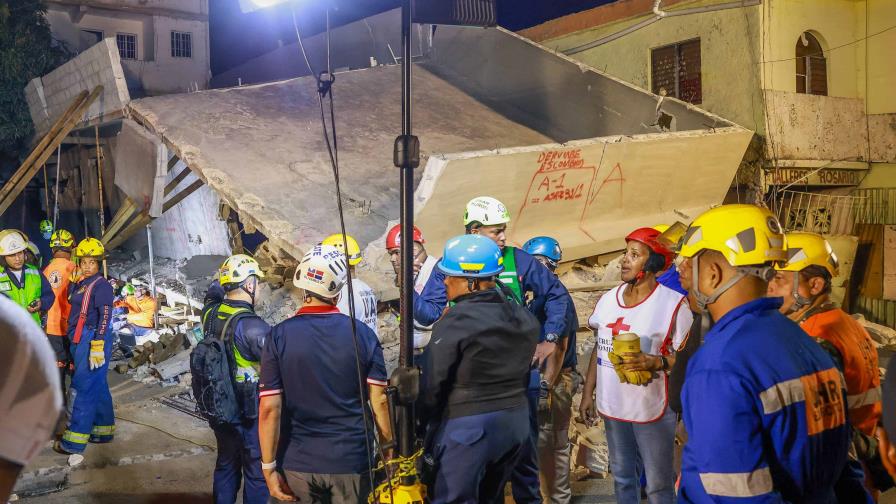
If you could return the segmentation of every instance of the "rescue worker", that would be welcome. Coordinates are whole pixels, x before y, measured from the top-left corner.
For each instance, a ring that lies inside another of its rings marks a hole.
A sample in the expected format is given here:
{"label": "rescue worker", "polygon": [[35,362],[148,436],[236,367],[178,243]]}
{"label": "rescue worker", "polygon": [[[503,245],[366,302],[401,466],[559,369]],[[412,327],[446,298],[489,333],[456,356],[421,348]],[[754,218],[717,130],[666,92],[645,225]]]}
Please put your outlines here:
{"label": "rescue worker", "polygon": [[54,444],[54,450],[62,454],[83,453],[88,442],[97,443],[109,443],[114,439],[115,422],[112,399],[107,380],[107,372],[112,349],[111,317],[113,298],[113,288],[100,272],[101,262],[106,253],[103,244],[95,238],[84,238],[74,250],[81,276],[80,280],[70,286],[69,300],[71,307],[68,322],[68,332],[74,364],[74,372],[71,384],[71,412],[68,426],[61,439]]}
{"label": "rescue worker", "polygon": [[[378,336],[377,299],[372,289],[364,282],[356,277],[355,268],[363,260],[360,248],[357,242],[353,237],[346,235],[344,243],[342,234],[333,234],[323,240],[322,245],[332,246],[346,254],[349,267],[349,273],[352,278],[352,288],[354,296],[355,318],[363,322]],[[338,309],[344,314],[351,315],[348,291],[348,284],[345,283],[337,304]],[[348,252],[344,250],[346,241],[348,245]]]}
{"label": "rescue worker", "polygon": [[[538,448],[539,474],[541,494],[544,502],[569,503],[572,495],[569,481],[570,459],[569,426],[572,414],[572,397],[581,382],[581,378],[577,372],[576,334],[579,324],[573,301],[568,297],[566,332],[560,341],[560,348],[549,357],[539,385],[538,414],[539,427]],[[523,249],[556,275],[556,270],[562,257],[562,251],[556,239],[546,236],[531,238],[523,245]],[[531,304],[544,301],[544,297],[530,302],[529,310],[537,316],[544,313],[543,308]]]}
{"label": "rescue worker", "polygon": [[[438,261],[435,257],[429,256],[424,246],[425,242],[422,232],[414,225],[413,245],[414,290],[417,294],[421,293],[432,273]],[[400,265],[401,225],[397,224],[388,231],[386,239],[386,249],[395,273],[395,285],[400,287]],[[431,332],[431,325],[424,326],[414,320],[414,347],[415,355],[420,355],[429,343]]]}
{"label": "rescue worker", "polygon": [[890,438],[896,440],[896,359],[891,359],[887,367],[884,380],[882,384],[882,402],[884,406],[881,421],[881,425],[878,429],[877,435],[880,441],[879,450],[882,462],[888,473],[892,478],[896,479],[896,447],[890,442]]}
{"label": "rescue worker", "polygon": [[232,504],[236,502],[242,479],[243,483],[243,502],[249,504],[267,503],[270,496],[261,467],[261,454],[258,435],[258,389],[260,362],[264,346],[272,327],[254,312],[259,283],[264,274],[256,260],[244,253],[228,257],[218,270],[218,281],[223,297],[212,292],[206,297],[208,303],[204,306],[202,318],[205,333],[226,341],[232,341],[232,373],[242,418],[237,422],[211,425],[217,441],[217,457],[213,480],[213,496],[215,504]]}
{"label": "rescue worker", "polygon": [[[293,282],[303,293],[303,305],[296,315],[275,326],[264,348],[261,371],[259,432],[261,444],[262,468],[271,494],[276,500],[365,504],[372,486],[368,473],[374,464],[372,426],[367,420],[365,408],[369,399],[382,445],[392,441],[391,424],[385,390],[387,379],[382,347],[373,331],[365,324],[355,324],[335,306],[347,276],[347,266],[344,252],[332,246],[318,245],[304,255],[296,271]],[[327,498],[320,495],[321,489],[328,492]]]}
{"label": "rescue worker", "polygon": [[[674,264],[674,258],[669,261],[669,266],[663,271],[658,273],[656,277],[657,282],[684,295],[687,295],[687,290],[682,287],[680,280],[678,271]],[[665,224],[660,224],[652,227],[661,234],[669,230],[670,226]]]}
{"label": "rescue worker", "polygon": [[126,324],[121,328],[127,328],[136,336],[141,336],[152,330],[155,326],[155,315],[157,308],[156,300],[151,295],[145,285],[126,284],[122,289],[123,296],[120,300],[116,300],[114,304],[114,308],[124,308],[126,311]]}
{"label": "rescue worker", "polygon": [[43,219],[39,225],[39,229],[43,238],[47,240],[51,240],[54,229],[53,223],[46,219]]}
{"label": "rescue worker", "polygon": [[540,330],[537,319],[523,307],[507,298],[496,286],[496,278],[504,270],[502,252],[492,240],[478,235],[465,235],[449,239],[438,267],[444,280],[447,299],[454,304],[434,326],[431,344],[427,351],[427,377],[424,400],[434,434],[430,452],[435,461],[435,482],[430,487],[433,504],[452,502],[495,502],[503,499],[503,490],[517,460],[530,440],[529,413],[526,394],[531,357],[534,352]]}
{"label": "rescue worker", "polygon": [[70,232],[64,229],[60,229],[53,232],[50,239],[50,245],[53,257],[43,272],[55,296],[54,302],[47,312],[46,317],[46,334],[56,356],[56,364],[59,371],[64,402],[67,398],[65,392],[66,386],[65,379],[72,361],[70,350],[70,341],[68,337],[68,320],[71,308],[68,297],[69,286],[75,274],[76,266],[71,260],[71,253],[74,246],[74,238]]}
{"label": "rescue worker", "polygon": [[639,502],[640,498],[641,462],[646,480],[647,501],[653,504],[674,502],[674,435],[677,417],[668,407],[668,374],[675,360],[675,353],[684,343],[693,320],[692,314],[683,295],[656,282],[656,274],[667,269],[674,254],[658,242],[658,230],[644,227],[634,230],[626,238],[626,251],[623,257],[621,276],[623,283],[600,298],[589,320],[589,325],[596,333],[596,344],[590,358],[580,410],[586,422],[593,423],[598,412],[604,418],[616,498],[619,503]]}
{"label": "rescue worker", "polygon": [[0,232],[0,280],[0,293],[11,299],[30,313],[33,320],[41,327],[41,312],[50,308],[56,300],[52,287],[44,276],[35,265],[26,263],[25,258],[25,251],[27,247],[27,239],[19,230],[9,229]]}
{"label": "rescue worker", "polygon": [[849,422],[855,430],[854,447],[869,477],[877,475],[878,485],[868,484],[868,490],[875,495],[878,487],[892,486],[892,480],[885,476],[876,448],[875,432],[881,416],[880,385],[878,353],[870,336],[861,325],[836,305],[830,297],[833,278],[839,275],[839,263],[829,243],[821,235],[805,232],[786,233],[788,261],[778,268],[774,279],[768,283],[768,296],[783,298],[780,312],[796,322],[830,354],[845,378],[847,393],[847,406]]}
{"label": "rescue worker", "polygon": [[62,399],[55,369],[53,352],[40,328],[35,327],[28,312],[10,300],[0,296],[0,357],[0,367],[3,371],[3,377],[0,381],[0,440],[0,502],[6,503],[24,466],[41,452],[52,433],[62,409]]}
{"label": "rescue worker", "polygon": [[[685,258],[680,268],[692,268],[691,285],[700,310],[711,316],[715,323],[698,352],[690,360],[682,394],[684,421],[689,437],[684,449],[678,502],[718,501],[735,498],[740,502],[836,502],[835,485],[842,479],[856,479],[845,470],[850,439],[842,380],[830,357],[794,323],[780,313],[781,299],[764,297],[775,265],[786,261],[785,238],[778,221],[769,210],[750,205],[720,205],[694,219],[683,239],[680,255]],[[839,502],[866,502],[870,498],[866,493]]]}
{"label": "rescue worker", "polygon": [[[492,197],[477,197],[468,202],[463,219],[467,234],[478,234],[493,240],[501,250],[504,269],[498,280],[521,305],[531,296],[531,301],[540,300],[534,306],[542,307],[544,313],[536,316],[544,320],[543,341],[537,344],[532,361],[533,365],[528,389],[531,409],[533,414],[529,444],[522,455],[511,479],[514,500],[519,504],[541,503],[540,486],[538,477],[537,446],[538,430],[535,415],[540,382],[539,371],[560,342],[561,335],[565,334],[568,303],[566,292],[555,275],[524,251],[515,247],[507,246],[505,232],[511,217],[505,205]],[[424,325],[432,324],[442,315],[447,303],[444,275],[437,267],[422,291],[414,300],[414,317],[417,322]]]}

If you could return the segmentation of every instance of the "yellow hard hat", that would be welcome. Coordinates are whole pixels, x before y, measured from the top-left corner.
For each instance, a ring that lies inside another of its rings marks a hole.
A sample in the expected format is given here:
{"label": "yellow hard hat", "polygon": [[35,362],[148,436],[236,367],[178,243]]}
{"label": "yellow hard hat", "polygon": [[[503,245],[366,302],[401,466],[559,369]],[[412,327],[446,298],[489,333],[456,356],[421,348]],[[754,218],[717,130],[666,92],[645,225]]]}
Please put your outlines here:
{"label": "yellow hard hat", "polygon": [[786,262],[785,237],[778,219],[767,209],[752,205],[740,204],[730,204],[710,209],[696,218],[689,227],[684,237],[679,254],[687,258],[693,257],[703,250],[714,250],[722,254],[731,266],[754,266]]}
{"label": "yellow hard hat", "polygon": [[219,270],[219,281],[222,286],[226,286],[229,284],[234,284],[238,285],[251,276],[254,275],[261,279],[264,279],[264,274],[258,262],[253,258],[244,254],[236,254],[228,258],[222,265]]}
{"label": "yellow hard hat", "polygon": [[104,246],[100,240],[93,238],[85,238],[79,243],[75,249],[74,254],[77,258],[90,257],[101,258],[105,256],[105,250]]}
{"label": "yellow hard hat", "polygon": [[787,251],[788,258],[786,264],[777,268],[778,270],[798,272],[812,265],[824,267],[834,278],[839,275],[839,263],[835,253],[826,239],[819,234],[806,232],[786,233]]}
{"label": "yellow hard hat", "polygon": [[50,247],[56,249],[71,249],[74,245],[74,237],[70,232],[64,229],[58,229],[52,233],[50,241]]}
{"label": "yellow hard hat", "polygon": [[665,224],[658,224],[653,226],[652,227],[652,228],[660,233],[663,233],[667,231],[670,227],[669,225]]}
{"label": "yellow hard hat", "polygon": [[[348,246],[347,256],[349,265],[354,266],[360,263],[362,259],[361,251],[359,245],[355,239],[349,235],[345,235],[345,240]],[[329,236],[322,241],[321,244],[332,246],[345,253],[343,239],[343,235],[337,233]]]}

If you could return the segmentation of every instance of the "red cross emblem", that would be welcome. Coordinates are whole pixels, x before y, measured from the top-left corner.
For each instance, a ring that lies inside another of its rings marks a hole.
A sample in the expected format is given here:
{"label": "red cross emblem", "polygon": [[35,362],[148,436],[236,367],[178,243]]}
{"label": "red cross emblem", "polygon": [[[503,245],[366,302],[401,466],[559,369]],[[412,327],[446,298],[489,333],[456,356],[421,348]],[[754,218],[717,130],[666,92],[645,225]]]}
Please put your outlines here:
{"label": "red cross emblem", "polygon": [[607,324],[607,327],[612,330],[612,335],[615,336],[619,334],[623,331],[626,331],[630,329],[629,325],[623,323],[624,317],[621,317],[616,320],[616,322],[611,324]]}

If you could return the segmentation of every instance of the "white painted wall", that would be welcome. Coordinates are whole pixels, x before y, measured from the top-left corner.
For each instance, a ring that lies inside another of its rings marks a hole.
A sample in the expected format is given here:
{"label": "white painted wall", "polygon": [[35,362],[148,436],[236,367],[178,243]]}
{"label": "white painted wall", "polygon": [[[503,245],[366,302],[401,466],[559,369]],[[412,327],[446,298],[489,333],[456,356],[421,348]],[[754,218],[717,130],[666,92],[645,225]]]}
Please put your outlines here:
{"label": "white painted wall", "polygon": [[[204,185],[153,221],[152,227],[154,255],[176,259],[187,258],[197,255],[230,255],[231,251],[228,238],[227,226],[218,216],[219,197],[208,185]],[[196,180],[196,175],[190,175],[175,188],[168,197],[172,197]],[[172,179],[180,170],[175,169],[168,173],[166,183]]]}
{"label": "white painted wall", "polygon": [[[67,44],[69,48],[77,52],[81,50],[81,30],[101,30],[106,38],[114,38],[119,32],[137,35],[137,60],[122,59],[121,63],[129,84],[139,83],[147,95],[155,95],[184,92],[194,89],[205,89],[210,78],[207,18],[201,20],[195,19],[197,15],[205,16],[207,12],[206,0],[149,0],[145,2],[133,1],[108,2],[109,9],[89,7],[77,22],[76,7],[48,2],[47,17],[54,37]],[[187,32],[192,34],[192,58],[175,58],[171,56],[171,31]],[[139,7],[139,11],[113,10],[122,3]],[[183,17],[178,17],[176,10],[188,13]]]}

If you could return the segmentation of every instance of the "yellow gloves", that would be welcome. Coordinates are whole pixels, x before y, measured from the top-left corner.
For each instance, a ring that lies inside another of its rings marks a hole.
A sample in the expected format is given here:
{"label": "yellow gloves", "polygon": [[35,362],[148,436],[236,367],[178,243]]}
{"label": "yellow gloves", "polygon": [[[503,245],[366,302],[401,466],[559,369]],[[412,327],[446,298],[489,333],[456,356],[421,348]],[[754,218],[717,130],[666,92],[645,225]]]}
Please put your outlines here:
{"label": "yellow gloves", "polygon": [[607,354],[614,367],[620,382],[636,385],[647,385],[652,379],[652,373],[646,370],[638,371],[626,371],[621,367],[624,361],[623,355],[629,353],[641,353],[639,337],[633,333],[623,333],[613,338],[612,351]]}
{"label": "yellow gloves", "polygon": [[104,340],[100,339],[90,341],[89,368],[92,370],[96,369],[104,365],[105,361]]}

